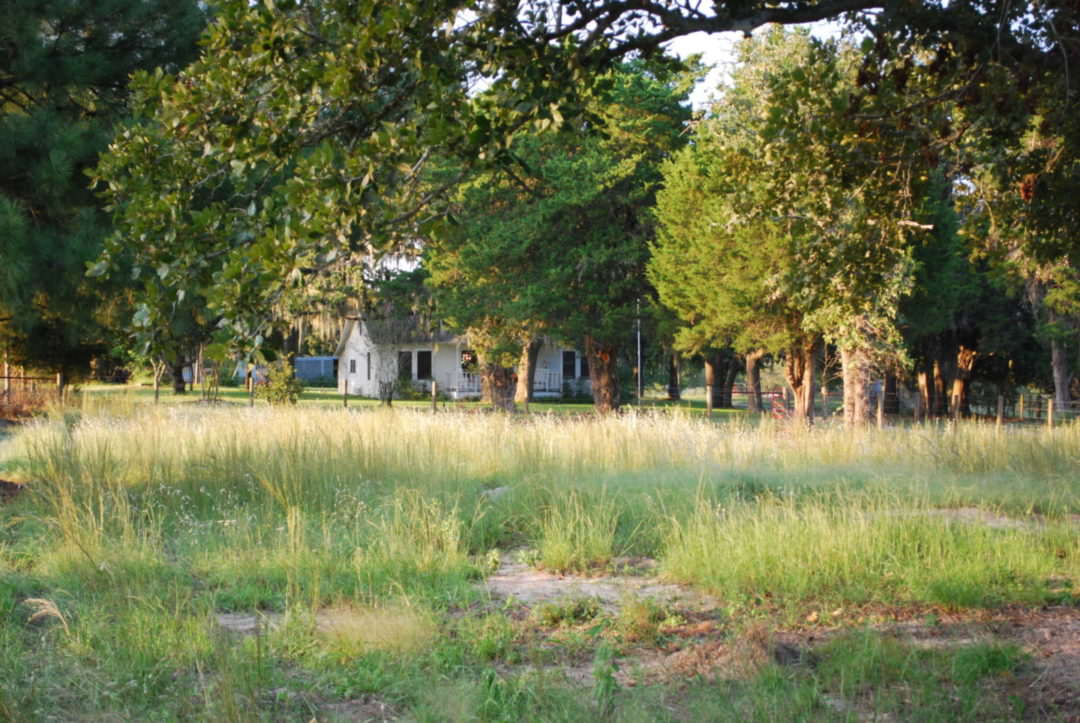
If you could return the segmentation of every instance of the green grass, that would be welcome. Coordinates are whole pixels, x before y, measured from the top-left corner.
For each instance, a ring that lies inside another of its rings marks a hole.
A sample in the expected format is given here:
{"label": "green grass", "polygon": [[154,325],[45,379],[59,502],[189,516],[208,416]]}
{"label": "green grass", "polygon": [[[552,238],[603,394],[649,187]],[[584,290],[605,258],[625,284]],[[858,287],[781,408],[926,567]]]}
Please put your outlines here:
{"label": "green grass", "polygon": [[[613,673],[632,664],[634,646],[670,644],[667,622],[680,614],[646,600],[627,600],[617,615],[595,609],[586,619],[562,602],[530,613],[488,599],[476,584],[492,569],[493,551],[521,548],[547,570],[598,573],[621,555],[656,557],[662,574],[717,596],[715,615],[729,634],[753,619],[788,626],[811,612],[862,606],[939,606],[954,610],[1078,602],[1080,537],[1072,515],[1080,513],[1080,426],[1006,430],[975,424],[850,432],[825,425],[809,430],[737,418],[716,425],[673,408],[599,419],[584,415],[498,415],[314,404],[297,408],[142,404],[115,398],[52,414],[0,441],[0,477],[30,480],[29,491],[0,509],[0,719],[93,717],[229,720],[329,717],[327,704],[374,696],[398,715],[419,720],[748,719],[835,719],[831,694],[880,712],[903,712],[913,700],[920,719],[974,718],[987,681],[1024,666],[1019,651],[998,644],[924,651],[872,631],[841,637],[821,648],[817,665],[765,666],[751,677],[710,685],[695,681],[622,688]],[[214,616],[228,612],[268,616],[256,636],[238,636],[220,628]],[[584,693],[560,672],[569,665],[592,671],[598,687]]]}
{"label": "green grass", "polygon": [[1059,578],[1080,581],[1080,542],[1075,525],[1062,523],[1001,529],[935,514],[923,499],[902,500],[872,493],[841,491],[802,501],[772,496],[720,506],[701,500],[688,520],[674,520],[663,556],[665,569],[671,577],[703,586],[726,599],[741,602],[768,598],[779,604],[810,601],[832,606],[880,602],[940,604],[951,607],[982,607],[1014,602],[1036,604],[1055,598]]}

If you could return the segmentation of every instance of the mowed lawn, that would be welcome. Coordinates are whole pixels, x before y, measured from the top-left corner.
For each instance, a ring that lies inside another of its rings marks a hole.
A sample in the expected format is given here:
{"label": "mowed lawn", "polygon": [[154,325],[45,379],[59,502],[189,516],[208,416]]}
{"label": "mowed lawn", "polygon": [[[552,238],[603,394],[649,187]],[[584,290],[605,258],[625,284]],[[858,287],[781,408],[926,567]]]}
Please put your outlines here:
{"label": "mowed lawn", "polygon": [[1080,713],[1080,682],[1069,672],[1080,654],[1080,425],[1002,429],[971,423],[849,431],[826,424],[810,430],[732,415],[717,423],[676,409],[641,410],[600,420],[587,413],[498,415],[457,407],[349,405],[328,390],[324,403],[281,409],[260,405],[145,404],[101,399],[6,432],[0,443],[0,479],[26,484],[0,500],[0,719],[25,720],[858,720],[880,715],[909,720],[1064,719]]}
{"label": "mowed lawn", "polygon": [[[78,388],[79,406],[90,411],[102,409],[112,413],[125,406],[155,403],[153,387],[146,384],[117,384],[95,383]],[[377,399],[353,396],[345,397],[334,388],[308,386],[303,389],[296,405],[303,407],[314,406],[362,409],[381,406]],[[641,409],[664,409],[692,415],[703,415],[706,411],[703,390],[698,389],[696,395],[692,389],[680,402],[648,397],[637,406]],[[578,415],[592,413],[594,404],[589,400],[559,399],[539,399],[527,405],[530,412]],[[215,404],[227,406],[267,406],[267,401],[257,396],[253,401],[245,387],[219,387]],[[202,404],[202,390],[197,386],[181,395],[173,394],[171,387],[162,386],[157,404],[170,405]],[[454,411],[485,410],[491,404],[475,400],[452,400],[440,395],[436,405],[440,411]],[[431,398],[420,395],[405,399],[394,399],[391,406],[431,410]],[[745,408],[713,409],[713,415],[719,420],[745,413]],[[525,406],[519,403],[519,409],[525,412]],[[736,400],[744,406],[746,400]]]}

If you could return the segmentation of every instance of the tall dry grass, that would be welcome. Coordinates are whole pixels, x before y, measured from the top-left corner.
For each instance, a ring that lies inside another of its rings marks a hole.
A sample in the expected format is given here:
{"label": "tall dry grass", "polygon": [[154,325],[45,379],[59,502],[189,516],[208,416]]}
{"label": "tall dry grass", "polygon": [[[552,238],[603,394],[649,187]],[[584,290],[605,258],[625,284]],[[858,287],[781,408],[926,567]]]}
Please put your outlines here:
{"label": "tall dry grass", "polygon": [[[850,431],[831,427],[808,429],[736,421],[719,425],[678,415],[632,413],[605,419],[432,413],[413,410],[123,408],[118,413],[57,417],[23,431],[8,452],[23,466],[60,541],[52,553],[55,564],[116,567],[116,556],[153,571],[167,549],[221,588],[224,606],[282,605],[290,599],[377,596],[405,587],[433,595],[452,578],[456,596],[478,568],[469,560],[496,546],[533,546],[549,568],[584,570],[624,553],[663,556],[670,575],[735,596],[770,587],[792,598],[820,596],[848,599],[944,599],[975,604],[1047,594],[1040,580],[1075,574],[1076,532],[1064,515],[1080,510],[1080,426],[1002,431],[980,424]],[[990,514],[1048,513],[1052,522],[1003,531],[935,515],[935,508],[978,505]]]}

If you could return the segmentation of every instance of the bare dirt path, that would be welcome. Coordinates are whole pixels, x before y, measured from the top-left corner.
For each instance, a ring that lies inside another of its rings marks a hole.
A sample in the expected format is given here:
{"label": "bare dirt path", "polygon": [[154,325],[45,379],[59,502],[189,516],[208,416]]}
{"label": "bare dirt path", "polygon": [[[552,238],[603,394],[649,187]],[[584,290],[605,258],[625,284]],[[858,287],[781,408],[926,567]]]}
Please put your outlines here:
{"label": "bare dirt path", "polygon": [[584,597],[596,598],[607,612],[614,612],[628,599],[649,599],[661,605],[691,610],[709,609],[716,606],[715,600],[687,586],[663,582],[650,574],[655,569],[655,562],[644,558],[619,558],[614,561],[615,568],[634,573],[593,576],[563,575],[536,569],[518,559],[518,553],[512,551],[502,553],[500,564],[496,571],[486,579],[484,585],[494,598],[505,600],[510,598],[529,607],[544,603]]}

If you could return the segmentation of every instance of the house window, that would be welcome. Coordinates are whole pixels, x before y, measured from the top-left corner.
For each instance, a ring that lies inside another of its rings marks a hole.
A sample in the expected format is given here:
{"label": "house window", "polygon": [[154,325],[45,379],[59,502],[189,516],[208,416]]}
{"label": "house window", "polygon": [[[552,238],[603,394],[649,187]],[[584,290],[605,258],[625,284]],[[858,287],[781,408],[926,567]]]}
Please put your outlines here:
{"label": "house window", "polygon": [[564,379],[572,379],[576,377],[575,362],[576,353],[572,350],[562,351],[562,375]]}
{"label": "house window", "polygon": [[370,381],[371,377],[371,353],[370,351],[366,353],[366,380]]}
{"label": "house window", "polygon": [[355,374],[356,372],[356,360],[354,359],[350,359],[349,362],[349,373],[351,374]]}
{"label": "house window", "polygon": [[412,380],[412,351],[402,351],[398,353],[398,375],[399,379],[408,380]]}
{"label": "house window", "polygon": [[580,378],[589,378],[589,368],[588,364],[587,355],[581,355],[580,360]]}
{"label": "house window", "polygon": [[430,380],[432,377],[432,351],[417,351],[416,360],[417,371],[416,372],[416,378],[422,380]]}

